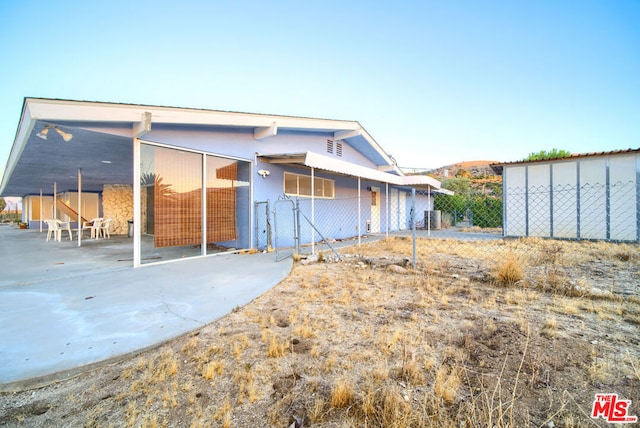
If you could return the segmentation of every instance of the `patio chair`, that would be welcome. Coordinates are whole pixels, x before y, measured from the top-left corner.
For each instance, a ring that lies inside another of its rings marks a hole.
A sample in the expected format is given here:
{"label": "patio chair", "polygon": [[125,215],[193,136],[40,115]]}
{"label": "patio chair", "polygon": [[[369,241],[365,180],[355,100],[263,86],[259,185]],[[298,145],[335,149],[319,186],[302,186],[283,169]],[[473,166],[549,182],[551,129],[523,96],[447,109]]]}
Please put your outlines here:
{"label": "patio chair", "polygon": [[57,220],[53,219],[47,219],[43,221],[47,224],[47,236],[46,240],[47,242],[51,239],[52,235],[54,239],[55,240],[59,242],[61,241],[61,233],[62,231]]}
{"label": "patio chair", "polygon": [[91,220],[91,221],[83,223],[82,230],[90,230],[92,239],[98,239],[100,234],[100,230],[103,220],[102,218],[95,218]]}
{"label": "patio chair", "polygon": [[[73,236],[70,223],[69,221],[64,222],[58,219],[53,220],[55,221],[59,230],[60,236],[62,233],[62,231],[66,229],[67,233],[68,232],[70,242],[72,239],[73,241]],[[61,235],[60,237],[59,242],[61,239]]]}
{"label": "patio chair", "polygon": [[101,234],[103,238],[111,239],[110,238],[110,233],[109,228],[110,230],[110,224],[112,220],[111,218],[106,218],[102,223],[100,227],[99,234]]}

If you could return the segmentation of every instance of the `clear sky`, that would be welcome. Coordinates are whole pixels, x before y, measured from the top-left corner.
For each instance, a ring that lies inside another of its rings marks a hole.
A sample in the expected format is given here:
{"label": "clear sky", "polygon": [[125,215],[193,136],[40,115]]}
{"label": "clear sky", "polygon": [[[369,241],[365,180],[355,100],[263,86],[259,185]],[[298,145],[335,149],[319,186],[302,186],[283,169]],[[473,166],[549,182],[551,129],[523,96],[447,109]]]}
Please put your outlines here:
{"label": "clear sky", "polygon": [[535,151],[557,148],[575,152],[605,151],[640,147],[640,0],[436,1],[254,1],[37,1],[5,0],[0,5],[0,172],[4,170],[26,96],[186,107],[351,120],[357,120],[402,167],[435,167],[466,160],[516,161]]}

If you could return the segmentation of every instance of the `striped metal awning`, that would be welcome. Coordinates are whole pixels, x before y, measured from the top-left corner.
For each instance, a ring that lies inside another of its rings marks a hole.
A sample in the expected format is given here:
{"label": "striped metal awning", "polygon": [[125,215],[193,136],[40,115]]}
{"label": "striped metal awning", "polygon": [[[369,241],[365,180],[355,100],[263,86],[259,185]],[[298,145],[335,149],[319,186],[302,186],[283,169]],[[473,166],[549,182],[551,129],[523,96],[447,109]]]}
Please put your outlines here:
{"label": "striped metal awning", "polygon": [[282,164],[304,166],[318,169],[342,175],[351,176],[398,186],[413,187],[419,189],[429,189],[435,192],[453,195],[453,192],[441,188],[441,183],[437,180],[431,177],[424,175],[413,175],[409,176],[392,174],[378,169],[371,168],[312,152],[303,152],[299,153],[265,154],[257,155],[262,161],[274,164]]}

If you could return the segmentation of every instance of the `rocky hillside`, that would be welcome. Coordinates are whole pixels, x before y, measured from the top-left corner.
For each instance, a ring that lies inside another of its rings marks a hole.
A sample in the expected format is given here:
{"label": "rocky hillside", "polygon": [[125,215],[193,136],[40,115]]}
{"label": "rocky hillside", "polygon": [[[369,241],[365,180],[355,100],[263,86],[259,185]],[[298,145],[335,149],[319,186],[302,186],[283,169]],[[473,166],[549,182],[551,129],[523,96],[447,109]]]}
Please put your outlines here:
{"label": "rocky hillside", "polygon": [[425,174],[435,178],[443,183],[443,187],[454,191],[459,194],[477,194],[495,197],[501,197],[502,193],[502,176],[496,174],[490,165],[498,162],[487,160],[477,160],[475,161],[467,161],[445,166],[429,171],[422,172],[421,174]]}
{"label": "rocky hillside", "polygon": [[463,177],[476,179],[496,177],[496,174],[490,166],[490,164],[497,163],[497,161],[483,160],[477,160],[473,161],[460,162],[455,164],[444,166],[428,172],[429,175],[440,180],[444,178]]}

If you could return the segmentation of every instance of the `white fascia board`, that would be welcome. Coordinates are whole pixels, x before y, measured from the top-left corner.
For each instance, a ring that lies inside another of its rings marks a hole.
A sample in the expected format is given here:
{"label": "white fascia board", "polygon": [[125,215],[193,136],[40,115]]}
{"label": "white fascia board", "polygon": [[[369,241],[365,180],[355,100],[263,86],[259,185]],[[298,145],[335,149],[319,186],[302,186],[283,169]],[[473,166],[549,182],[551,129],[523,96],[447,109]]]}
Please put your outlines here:
{"label": "white fascia board", "polygon": [[[30,135],[35,125],[35,120],[32,119],[29,106],[25,101],[25,103],[14,141],[2,178],[0,185],[0,195],[4,192],[8,180],[12,175],[16,165],[21,156]],[[20,195],[12,195],[15,196],[22,196]]]}
{"label": "white fascia board", "polygon": [[272,126],[273,122],[277,122],[279,129],[294,129],[323,131],[330,132],[356,130],[359,126],[358,122],[323,119],[317,119],[298,117],[255,114],[181,108],[145,106],[121,104],[59,100],[37,99],[26,100],[31,108],[33,118],[45,121],[127,122],[134,123],[140,122],[141,115],[149,111],[152,115],[155,124],[175,124],[220,126],[258,128],[267,128]]}
{"label": "white fascia board", "polygon": [[392,166],[396,165],[391,158],[374,139],[363,127],[362,130],[362,135],[365,139],[381,156],[385,161],[386,165]]}
{"label": "white fascia board", "polygon": [[[256,114],[182,108],[94,102],[30,98],[26,100],[33,119],[52,122],[124,123],[139,124],[144,113],[150,113],[154,124],[175,124],[249,128],[258,129],[258,136],[262,136],[261,130],[266,136],[273,133],[273,123],[277,122],[277,129],[305,130],[334,133],[334,137],[348,138],[360,136],[381,156],[385,165],[394,167],[395,163],[366,130],[356,121],[350,121]],[[403,175],[401,171],[396,168],[396,173]]]}

